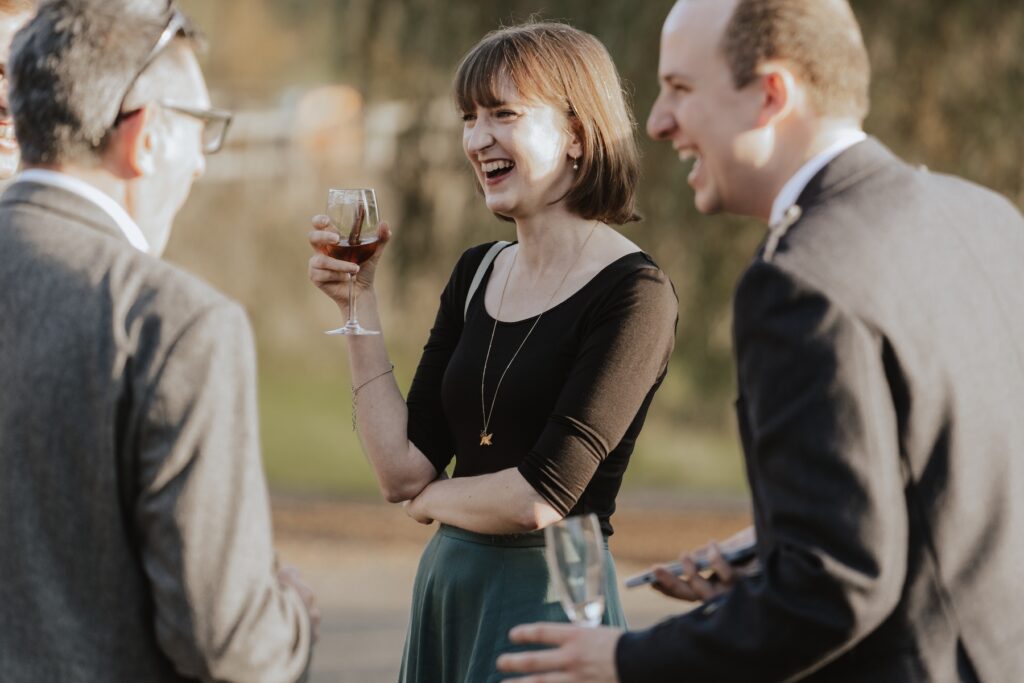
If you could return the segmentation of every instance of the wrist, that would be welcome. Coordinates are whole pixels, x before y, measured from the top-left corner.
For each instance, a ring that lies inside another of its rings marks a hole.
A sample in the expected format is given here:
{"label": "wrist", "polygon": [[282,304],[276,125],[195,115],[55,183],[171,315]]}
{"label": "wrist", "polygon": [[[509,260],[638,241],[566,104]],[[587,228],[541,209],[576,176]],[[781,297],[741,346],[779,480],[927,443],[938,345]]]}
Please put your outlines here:
{"label": "wrist", "polygon": [[[376,301],[375,292],[372,286],[362,289],[357,286],[355,289],[355,295],[357,299],[357,306],[361,313],[365,310],[369,310],[371,307],[376,311]],[[351,302],[347,296],[344,298],[339,298],[333,299],[341,315],[347,320],[350,316],[351,306]]]}
{"label": "wrist", "polygon": [[428,513],[428,503],[430,484],[428,484],[425,488],[418,493],[411,501],[414,510],[418,515],[422,515]]}
{"label": "wrist", "polygon": [[[365,377],[353,375],[351,389],[353,395],[357,395],[359,391],[375,381],[393,373],[395,368],[393,363],[387,362],[387,365],[383,365],[379,370],[371,373],[367,373]],[[386,355],[384,360],[387,361]]]}
{"label": "wrist", "polygon": [[376,301],[375,290],[372,285],[370,285],[363,288],[356,287],[357,304],[360,309],[374,307],[376,307]]}
{"label": "wrist", "polygon": [[358,395],[361,390],[370,384],[388,375],[393,373],[395,365],[389,362],[389,367],[368,378],[361,381],[357,384],[354,381],[351,388],[352,408],[351,418],[352,420],[352,430],[357,432],[358,426]]}
{"label": "wrist", "polygon": [[418,513],[425,517],[435,518],[433,512],[433,500],[436,489],[437,482],[433,481],[425,486],[414,499],[414,501]]}

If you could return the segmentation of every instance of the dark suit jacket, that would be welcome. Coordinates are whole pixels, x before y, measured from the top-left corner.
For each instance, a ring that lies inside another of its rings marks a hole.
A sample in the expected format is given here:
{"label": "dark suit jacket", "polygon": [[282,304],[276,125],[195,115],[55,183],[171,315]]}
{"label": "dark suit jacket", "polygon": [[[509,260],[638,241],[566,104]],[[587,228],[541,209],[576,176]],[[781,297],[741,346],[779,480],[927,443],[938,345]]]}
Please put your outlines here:
{"label": "dark suit jacket", "polygon": [[132,249],[107,214],[87,200],[61,189],[22,181],[9,187],[0,202],[0,678],[4,683],[151,682],[188,680],[295,681],[309,662],[310,628],[299,597],[276,582],[267,498],[258,449],[253,341],[242,309],[185,272]]}
{"label": "dark suit jacket", "polygon": [[616,660],[624,682],[816,680],[890,682],[1024,682],[1024,311],[1024,219],[1007,200],[971,183],[908,166],[871,138],[843,153],[813,179],[798,201],[804,212],[769,259],[762,252],[744,275],[735,294],[734,335],[740,393],[738,411],[764,576],[739,583],[727,596],[645,631],[623,637]]}

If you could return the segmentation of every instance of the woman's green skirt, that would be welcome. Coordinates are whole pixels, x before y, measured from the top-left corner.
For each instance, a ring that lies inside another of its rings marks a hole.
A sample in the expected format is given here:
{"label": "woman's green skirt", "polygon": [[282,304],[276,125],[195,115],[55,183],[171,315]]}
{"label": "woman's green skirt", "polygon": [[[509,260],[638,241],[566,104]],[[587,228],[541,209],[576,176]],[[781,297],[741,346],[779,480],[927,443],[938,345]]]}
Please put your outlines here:
{"label": "woman's green skirt", "polygon": [[[414,585],[413,601],[400,678],[401,683],[491,683],[509,678],[496,672],[495,661],[500,654],[534,648],[513,644],[508,639],[508,631],[516,625],[539,621],[568,622],[549,577],[544,555],[544,535],[540,532],[511,536],[489,536],[442,525],[424,550]],[[606,604],[603,623],[625,628],[625,621],[618,593],[614,565],[606,545]]]}

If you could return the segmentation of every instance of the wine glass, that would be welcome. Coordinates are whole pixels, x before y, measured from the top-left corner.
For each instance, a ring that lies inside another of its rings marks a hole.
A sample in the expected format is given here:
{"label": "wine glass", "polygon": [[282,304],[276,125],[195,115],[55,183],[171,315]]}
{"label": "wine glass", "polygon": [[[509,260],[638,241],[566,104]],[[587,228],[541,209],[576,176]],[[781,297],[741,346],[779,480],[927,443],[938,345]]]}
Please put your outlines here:
{"label": "wine glass", "polygon": [[[339,244],[322,246],[323,252],[334,258],[356,264],[361,264],[372,257],[379,245],[378,233],[379,217],[374,189],[330,189],[328,193],[327,214],[330,220],[330,229],[338,233],[340,237]],[[343,327],[326,331],[326,335],[377,335],[381,332],[362,328],[357,319],[355,288],[355,275],[349,279],[349,319]]]}
{"label": "wine glass", "polygon": [[592,627],[597,626],[601,621],[605,605],[604,549],[603,538],[597,517],[593,514],[566,518],[557,523],[545,528],[545,554],[550,575],[563,608],[572,623]]}

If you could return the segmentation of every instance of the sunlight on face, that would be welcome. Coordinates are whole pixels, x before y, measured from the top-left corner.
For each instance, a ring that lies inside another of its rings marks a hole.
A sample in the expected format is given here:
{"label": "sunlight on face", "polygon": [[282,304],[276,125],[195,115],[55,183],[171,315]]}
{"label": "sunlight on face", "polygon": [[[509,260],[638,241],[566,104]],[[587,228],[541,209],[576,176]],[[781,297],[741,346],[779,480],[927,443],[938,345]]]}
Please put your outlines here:
{"label": "sunlight on face", "polygon": [[[153,172],[135,181],[134,200],[131,205],[133,218],[143,227],[150,239],[152,251],[157,254],[162,252],[169,238],[174,218],[189,196],[193,183],[205,170],[205,157],[202,151],[203,124],[199,120],[184,114],[157,106],[156,114],[150,131],[154,139]],[[170,103],[198,108],[208,108],[210,100],[205,82],[196,58],[190,49],[185,60],[185,68],[167,96]]]}
{"label": "sunlight on face", "polygon": [[523,100],[511,83],[506,80],[499,90],[500,105],[490,108],[478,106],[471,112],[464,112],[463,149],[473,167],[484,193],[486,204],[491,211],[512,218],[527,218],[544,211],[566,194],[573,181],[572,161],[569,156],[573,138],[568,131],[569,123],[565,112],[549,104]]}
{"label": "sunlight on face", "polygon": [[756,128],[760,101],[756,86],[751,85],[739,90],[735,88],[730,70],[720,47],[721,38],[737,1],[684,0],[676,4],[665,23],[662,34],[659,69],[660,91],[647,122],[648,133],[652,138],[670,141],[683,162],[695,161],[687,180],[695,192],[695,205],[700,212],[710,214],[725,211],[744,213],[744,193],[746,166],[764,156],[761,141],[752,139],[750,133]]}

